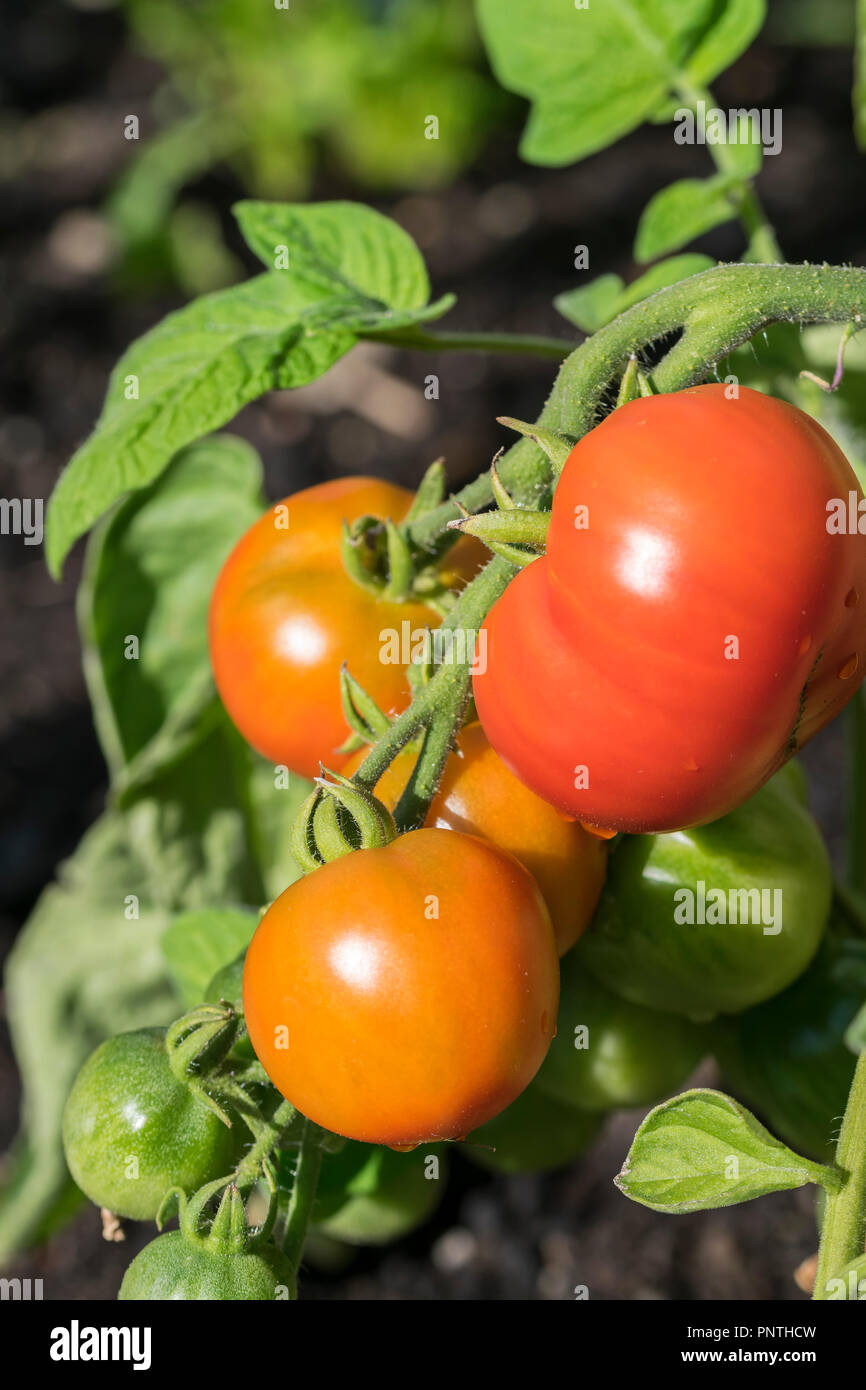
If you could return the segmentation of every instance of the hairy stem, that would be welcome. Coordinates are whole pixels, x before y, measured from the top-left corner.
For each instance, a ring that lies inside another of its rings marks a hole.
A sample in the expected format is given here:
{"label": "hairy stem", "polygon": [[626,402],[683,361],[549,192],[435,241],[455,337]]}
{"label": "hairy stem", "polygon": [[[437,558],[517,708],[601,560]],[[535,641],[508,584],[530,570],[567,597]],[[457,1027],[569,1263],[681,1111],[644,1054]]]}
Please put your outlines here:
{"label": "hairy stem", "polygon": [[283,1241],[283,1250],[296,1272],[299,1267],[317,1189],[323,1154],[318,1138],[318,1127],[304,1119],[300,1137],[294,1181],[289,1199]]}
{"label": "hairy stem", "polygon": [[[582,344],[563,364],[538,423],[577,440],[596,424],[605,398],[618,383],[631,357],[675,332],[680,335],[649,376],[656,391],[671,392],[702,381],[724,357],[773,322],[862,322],[866,313],[866,270],[843,267],[734,264],[708,269],[660,291],[630,308]],[[520,439],[496,464],[501,481],[511,492],[518,483],[524,484],[523,504],[531,506],[550,483],[551,467],[541,450],[528,439]],[[448,522],[465,511],[477,511],[493,501],[489,472],[408,527],[411,539],[423,548],[432,547]]]}
{"label": "hairy stem", "polygon": [[562,360],[574,350],[575,342],[539,335],[527,335],[480,332],[441,332],[426,330],[415,325],[395,330],[384,330],[380,333],[372,332],[360,335],[371,340],[384,337],[389,345],[428,351],[466,351],[531,356]]}
{"label": "hairy stem", "polygon": [[827,1194],[813,1297],[820,1301],[827,1298],[827,1282],[852,1261],[863,1255],[866,1238],[866,1051],[859,1056],[836,1151],[836,1164],[845,1177],[839,1192]]}
{"label": "hairy stem", "polygon": [[860,899],[866,892],[866,703],[862,686],[855,694],[848,708],[850,743],[849,776],[850,775],[846,887]]}

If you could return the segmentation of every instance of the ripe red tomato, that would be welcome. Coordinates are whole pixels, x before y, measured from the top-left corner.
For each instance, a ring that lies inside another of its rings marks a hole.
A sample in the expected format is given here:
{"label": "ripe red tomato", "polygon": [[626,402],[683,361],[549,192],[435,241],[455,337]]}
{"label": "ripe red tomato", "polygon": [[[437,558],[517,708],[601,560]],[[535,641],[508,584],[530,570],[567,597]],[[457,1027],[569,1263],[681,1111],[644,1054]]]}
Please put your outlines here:
{"label": "ripe red tomato", "polygon": [[[411,632],[439,624],[439,616],[418,602],[394,603],[380,601],[346,575],[340,556],[342,523],[367,514],[399,521],[410,506],[411,492],[373,478],[355,477],[326,482],[297,493],[271,508],[238,542],[221,571],[212,596],[209,619],[210,652],[216,685],[227,711],[244,738],[265,757],[307,777],[318,774],[320,761],[338,771],[346,759],[335,751],[350,733],[342,712],[338,680],[341,663],[348,661],[352,673],[386,712],[397,712],[409,702],[404,665],[382,660],[384,632],[402,633],[405,620]],[[447,561],[449,582],[458,582],[477,567],[479,549],[460,546],[455,559]]]}
{"label": "ripe red tomato", "polygon": [[666,831],[716,819],[743,801],[846,704],[866,672],[866,537],[828,530],[828,503],[861,494],[853,471],[835,443],[815,421],[792,406],[744,387],[730,400],[723,384],[636,400],[613,412],[571,451],[555,494],[546,555],[521,571],[487,617],[487,670],[474,678],[478,711],[489,740],[521,780],[553,804],[592,824],[634,832]]}
{"label": "ripe red tomato", "polygon": [[[524,786],[509,770],[490,745],[480,724],[475,722],[462,729],[457,741],[457,755],[450,758],[425,822],[429,825],[481,836],[513,854],[534,876],[550,913],[560,956],[571,948],[588,925],[596,908],[604,881],[608,855],[606,845]],[[376,793],[392,811],[411,773],[417,755],[405,750],[391,763],[376,786]],[[362,763],[368,750],[363,749],[354,755],[343,771],[350,777]]]}
{"label": "ripe red tomato", "polygon": [[425,828],[400,837],[383,849],[361,850],[329,863],[288,887],[264,915],[246,955],[243,993],[245,1020],[254,1049],[277,1089],[305,1115],[332,1132],[372,1143],[399,1145],[462,1137],[504,1109],[527,1085],[540,1066],[554,1033],[559,991],[557,954],[549,917],[534,879],[512,856],[477,837]]}

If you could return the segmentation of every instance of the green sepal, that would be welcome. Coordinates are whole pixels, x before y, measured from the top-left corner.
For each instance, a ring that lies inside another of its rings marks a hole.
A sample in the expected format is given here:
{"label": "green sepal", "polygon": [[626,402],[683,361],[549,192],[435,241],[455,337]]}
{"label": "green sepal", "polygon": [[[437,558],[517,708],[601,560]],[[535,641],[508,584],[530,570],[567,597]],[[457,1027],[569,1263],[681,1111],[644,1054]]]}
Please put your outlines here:
{"label": "green sepal", "polygon": [[437,458],[427,469],[420,483],[412,503],[404,519],[404,526],[413,523],[438,507],[444,500],[446,488],[446,477],[443,458]]}
{"label": "green sepal", "polygon": [[385,733],[390,726],[390,720],[349,671],[347,664],[343,663],[340,670],[340,692],[344,716],[357,739],[351,739],[346,742],[353,742],[353,748],[347,748],[345,744],[338,751],[352,751],[356,748],[374,742]]}
{"label": "green sepal", "polygon": [[519,546],[528,547],[533,553],[528,555],[524,563],[534,558],[544,550],[552,513],[515,507],[504,510],[496,510],[458,518],[448,523],[448,529],[453,529],[478,538],[491,550],[496,545]]}
{"label": "green sepal", "polygon": [[499,423],[530,439],[543,451],[550,461],[555,473],[560,473],[575,444],[575,440],[536,424],[524,422],[511,417],[497,417]]}
{"label": "green sepal", "polygon": [[316,789],[303,805],[293,828],[291,851],[304,872],[310,872],[333,860],[360,849],[384,847],[396,837],[396,827],[390,811],[371,792],[339,774],[323,768],[323,776],[316,779]]}
{"label": "green sepal", "polygon": [[[166,1049],[170,1066],[177,1079],[191,1086],[200,1094],[200,1081],[221,1064],[235,1043],[239,1026],[239,1017],[230,1006],[208,1003],[200,1005],[183,1015],[170,1026],[166,1035]],[[224,1118],[224,1114],[209,1096],[201,1095],[202,1100]]]}
{"label": "green sepal", "polygon": [[388,518],[385,522],[385,530],[387,550],[388,576],[381,596],[390,602],[399,603],[405,601],[411,591],[413,579],[413,559],[411,550],[403,532],[392,521]]}

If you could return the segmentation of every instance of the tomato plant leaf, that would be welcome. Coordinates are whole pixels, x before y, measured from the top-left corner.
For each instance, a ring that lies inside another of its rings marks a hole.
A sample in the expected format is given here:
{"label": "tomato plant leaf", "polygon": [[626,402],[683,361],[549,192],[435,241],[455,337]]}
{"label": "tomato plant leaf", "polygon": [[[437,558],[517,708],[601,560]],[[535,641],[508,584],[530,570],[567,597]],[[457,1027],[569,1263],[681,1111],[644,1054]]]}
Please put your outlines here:
{"label": "tomato plant leaf", "polygon": [[547,165],[566,165],[605,147],[656,114],[668,111],[670,96],[709,82],[747,47],[759,30],[766,14],[763,0],[614,0],[581,8],[559,0],[476,0],[479,23],[495,74],[503,86],[528,98],[533,105],[520,150],[529,162]]}
{"label": "tomato plant leaf", "polygon": [[57,1208],[70,1210],[62,1197],[68,1181],[60,1140],[61,1110],[78,1069],[91,1050],[111,1033],[168,1022],[177,1011],[177,999],[169,984],[159,942],[169,918],[148,900],[146,879],[132,849],[125,820],[111,812],[93,824],[71,859],[61,866],[55,883],[46,888],[16,940],[5,969],[6,1010],[24,1090],[19,1133],[0,1203],[0,1257],[7,1257],[30,1241]]}
{"label": "tomato plant leaf", "polygon": [[593,333],[616,316],[618,303],[625,284],[620,276],[615,274],[602,274],[584,285],[560,294],[554,300],[554,306],[561,315],[587,333]]}
{"label": "tomato plant leaf", "polygon": [[170,924],[162,935],[161,946],[168,970],[185,1007],[191,1007],[203,1001],[209,982],[218,971],[236,959],[249,943],[257,923],[257,914],[249,909],[209,908],[179,914]]}
{"label": "tomato plant leaf", "polygon": [[844,1035],[847,1047],[853,1052],[857,1053],[866,1050],[866,1004],[865,1002],[849,1025]]}
{"label": "tomato plant leaf", "polygon": [[716,175],[706,179],[684,179],[671,184],[653,197],[641,215],[634,245],[635,258],[641,262],[648,262],[677,249],[717,226],[736,217],[736,208],[731,196],[731,189],[736,177],[729,175]]}
{"label": "tomato plant leaf", "polygon": [[[244,405],[270,390],[297,387],[316,379],[353,346],[361,332],[384,332],[443,313],[452,301],[449,297],[425,308],[426,271],[409,237],[386,219],[363,208],[343,213],[347,227],[339,233],[327,208],[294,209],[287,230],[291,256],[287,270],[273,269],[242,284],[205,295],[167,317],[129,347],[111,374],[106,400],[94,432],[68,463],[50,499],[46,519],[46,559],[55,576],[73,542],[122,496],[153,481],[179,450],[230,420]],[[256,213],[245,214],[250,228],[259,227]],[[314,232],[325,238],[322,249],[314,246]],[[274,212],[262,222],[270,226]]]}
{"label": "tomato plant leaf", "polygon": [[718,1091],[699,1089],[685,1092],[654,1108],[640,1126],[616,1184],[626,1196],[655,1210],[675,1214],[720,1207],[747,1201],[774,1191],[786,1190],[813,1183],[836,1189],[840,1180],[836,1171],[800,1156],[772,1136],[745,1107]]}
{"label": "tomato plant leaf", "polygon": [[[207,643],[207,614],[211,591],[223,561],[238,538],[262,514],[261,464],[253,448],[237,437],[225,435],[205,439],[180,452],[157,481],[126,500],[92,536],[77,606],[87,683],[101,744],[113,776],[117,778],[171,720],[171,728],[186,728],[186,714],[213,698]],[[172,755],[173,742],[162,738],[164,758]]]}
{"label": "tomato plant leaf", "polygon": [[427,306],[430,290],[425,262],[414,241],[397,223],[373,209],[346,201],[308,205],[247,200],[237,203],[233,209],[246,242],[270,272],[276,270],[326,294],[373,300],[380,310],[419,310]]}

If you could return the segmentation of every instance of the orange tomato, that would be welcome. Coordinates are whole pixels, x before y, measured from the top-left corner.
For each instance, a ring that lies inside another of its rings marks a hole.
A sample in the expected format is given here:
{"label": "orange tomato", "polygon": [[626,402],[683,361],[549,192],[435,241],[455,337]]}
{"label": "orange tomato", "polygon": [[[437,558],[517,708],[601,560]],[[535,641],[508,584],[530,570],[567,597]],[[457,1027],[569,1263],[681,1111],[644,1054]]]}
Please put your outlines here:
{"label": "orange tomato", "polygon": [[[457,737],[458,753],[449,759],[425,824],[479,835],[513,854],[534,876],[549,910],[560,956],[571,948],[590,922],[601,892],[607,868],[607,848],[605,843],[535,794],[514,776],[489,743],[479,722],[467,725]],[[412,771],[416,755],[404,750],[388,767],[376,787],[376,795],[393,811]],[[363,762],[368,749],[354,753],[343,771],[350,777]]]}
{"label": "orange tomato", "polygon": [[246,955],[243,989],[244,1016],[255,1051],[276,1088],[305,1115],[330,1131],[358,1140],[395,1146],[462,1137],[503,1110],[535,1076],[553,1037],[559,997],[559,969],[549,916],[534,879],[510,854],[477,837],[426,828],[403,835],[383,849],[360,850],[323,866],[290,886],[265,913]]}
{"label": "orange tomato", "polygon": [[[351,579],[342,567],[340,551],[342,524],[366,514],[400,520],[413,500],[409,491],[372,478],[352,477],[314,486],[277,503],[245,533],[227,559],[214,588],[209,615],[210,653],[215,680],[226,710],[245,739],[268,759],[307,777],[318,774],[320,762],[339,771],[347,759],[336,751],[349,734],[340,701],[339,671],[343,662],[386,712],[396,713],[408,703],[409,691],[403,665],[383,659],[388,632],[402,633],[405,621],[412,633],[439,624],[440,616],[419,602],[390,603],[378,599]],[[459,544],[441,567],[445,582],[456,585],[477,569],[482,549]]]}

